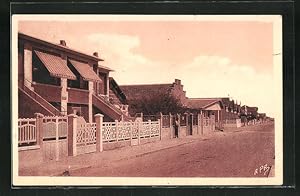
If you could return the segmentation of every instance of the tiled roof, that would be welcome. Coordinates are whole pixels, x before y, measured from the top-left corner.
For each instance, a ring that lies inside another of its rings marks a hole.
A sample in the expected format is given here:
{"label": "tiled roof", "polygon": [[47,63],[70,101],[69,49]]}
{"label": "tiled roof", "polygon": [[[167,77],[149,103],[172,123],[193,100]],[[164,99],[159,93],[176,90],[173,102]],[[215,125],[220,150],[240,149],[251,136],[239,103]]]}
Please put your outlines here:
{"label": "tiled roof", "polygon": [[42,62],[45,66],[48,71],[49,71],[51,76],[55,77],[71,79],[72,80],[76,80],[76,77],[70,69],[68,68],[67,63],[67,62],[60,57],[39,51],[34,50],[34,51],[38,57]]}
{"label": "tiled roof", "polygon": [[69,60],[71,63],[83,78],[84,80],[91,81],[102,81],[93,70],[88,64],[74,60],[69,59]]}
{"label": "tiled roof", "polygon": [[222,99],[206,98],[189,98],[188,101],[187,106],[192,109],[204,109],[209,106],[213,105],[214,103],[222,101],[220,100]]}
{"label": "tiled roof", "polygon": [[128,100],[139,99],[140,99],[146,96],[154,96],[162,94],[171,90],[172,84],[148,84],[144,85],[121,85],[119,86],[126,96]]}

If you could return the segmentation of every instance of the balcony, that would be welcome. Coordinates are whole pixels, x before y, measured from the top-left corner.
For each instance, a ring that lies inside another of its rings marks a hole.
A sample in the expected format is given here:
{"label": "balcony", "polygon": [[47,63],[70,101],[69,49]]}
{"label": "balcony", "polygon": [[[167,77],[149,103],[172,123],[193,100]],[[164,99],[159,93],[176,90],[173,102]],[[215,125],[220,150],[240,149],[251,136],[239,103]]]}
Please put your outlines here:
{"label": "balcony", "polygon": [[34,87],[34,91],[44,98],[46,100],[49,102],[61,102],[61,86],[52,85],[48,84],[37,83],[33,82],[32,85]]}
{"label": "balcony", "polygon": [[67,90],[68,92],[68,103],[84,104],[88,104],[89,102],[89,91],[87,90],[75,88],[69,88],[69,86]]}

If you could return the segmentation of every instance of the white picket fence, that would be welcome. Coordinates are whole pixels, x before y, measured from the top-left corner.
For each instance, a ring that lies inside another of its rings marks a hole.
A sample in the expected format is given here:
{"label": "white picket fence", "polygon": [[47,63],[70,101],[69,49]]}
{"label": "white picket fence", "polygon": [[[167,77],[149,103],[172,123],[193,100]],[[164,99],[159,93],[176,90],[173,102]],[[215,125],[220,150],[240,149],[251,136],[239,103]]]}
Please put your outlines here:
{"label": "white picket fence", "polygon": [[42,130],[43,136],[42,134],[43,139],[55,139],[57,136],[57,140],[59,138],[67,137],[68,131],[68,124],[67,117],[63,116],[44,116],[43,119]]}
{"label": "white picket fence", "polygon": [[20,145],[24,145],[33,144],[37,142],[37,136],[36,123],[36,119],[34,118],[20,118],[22,119],[18,119],[18,144]]}
{"label": "white picket fence", "polygon": [[78,117],[77,123],[76,138],[76,142],[77,154],[82,154],[86,153],[95,152],[96,150],[96,123],[87,123],[84,119],[83,117]]}
{"label": "white picket fence", "polygon": [[134,122],[120,122],[116,121],[114,122],[103,122],[102,127],[102,132],[103,142],[116,142],[124,140],[128,140],[132,139],[143,138],[157,137],[160,136],[160,122],[158,121],[152,121],[142,122],[138,121]]}

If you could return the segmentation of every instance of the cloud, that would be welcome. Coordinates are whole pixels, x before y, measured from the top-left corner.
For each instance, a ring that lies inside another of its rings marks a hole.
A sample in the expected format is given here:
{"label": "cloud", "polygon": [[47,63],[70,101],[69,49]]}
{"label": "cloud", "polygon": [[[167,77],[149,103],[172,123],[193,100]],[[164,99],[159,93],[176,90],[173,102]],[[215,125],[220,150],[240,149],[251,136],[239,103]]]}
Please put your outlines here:
{"label": "cloud", "polygon": [[182,65],[180,70],[182,79],[186,90],[189,97],[217,97],[230,95],[234,99],[240,101],[244,104],[256,106],[259,106],[259,111],[264,112],[268,111],[270,114],[274,114],[274,109],[270,102],[274,94],[274,85],[272,74],[257,73],[255,69],[248,65],[242,65],[234,64],[228,57],[212,56],[204,56],[196,56],[192,62],[186,65]]}
{"label": "cloud", "polygon": [[172,81],[172,71],[168,71],[168,66],[161,62],[157,62],[145,57],[141,54],[133,52],[135,49],[140,47],[140,41],[139,37],[135,36],[124,35],[118,34],[111,34],[98,33],[94,34],[90,34],[86,39],[97,48],[99,48],[100,54],[105,60],[102,64],[111,67],[116,71],[112,75],[117,79],[120,84],[150,83],[155,83],[164,81]]}
{"label": "cloud", "polygon": [[251,65],[243,65],[235,64],[232,60],[227,57],[202,54],[193,58],[190,62],[183,64],[177,64],[173,66],[165,62],[158,62],[145,57],[143,54],[134,52],[137,48],[141,47],[139,36],[134,36],[115,34],[109,34],[98,33],[90,34],[86,39],[94,46],[99,49],[101,55],[105,60],[104,65],[108,66],[116,70],[112,75],[116,79],[119,84],[168,83],[173,82],[175,78],[181,79],[189,97],[222,97],[230,95],[234,99],[240,101],[244,104],[258,106],[260,112],[266,112],[272,115],[274,109],[270,102],[274,94],[273,79],[271,74],[257,73]]}

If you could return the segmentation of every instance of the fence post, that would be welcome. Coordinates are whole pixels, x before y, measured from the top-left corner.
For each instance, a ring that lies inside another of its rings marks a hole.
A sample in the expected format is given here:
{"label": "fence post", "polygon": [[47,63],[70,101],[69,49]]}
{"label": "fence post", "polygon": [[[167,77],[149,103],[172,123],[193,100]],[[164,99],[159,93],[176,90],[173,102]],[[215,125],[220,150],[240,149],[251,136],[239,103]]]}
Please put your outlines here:
{"label": "fence post", "polygon": [[191,134],[192,135],[194,135],[194,115],[192,112],[191,117],[191,131],[192,129]]}
{"label": "fence post", "polygon": [[96,151],[99,152],[99,151],[102,152],[103,150],[103,138],[102,134],[104,133],[102,133],[103,119],[104,115],[100,114],[96,114],[94,115],[96,126]]}
{"label": "fence post", "polygon": [[68,117],[68,156],[76,156],[77,154],[76,142],[77,136],[77,115],[73,114],[69,114]]}
{"label": "fence post", "polygon": [[162,139],[162,125],[163,119],[163,115],[160,111],[159,127],[160,131],[159,129],[159,135],[161,141]]}
{"label": "fence post", "polygon": [[34,115],[36,119],[36,145],[40,145],[40,149],[41,148],[43,136],[42,134],[43,120],[44,115],[40,113],[34,113]]}
{"label": "fence post", "polygon": [[197,111],[197,135],[199,135],[199,113]]}
{"label": "fence post", "polygon": [[130,144],[132,147],[132,131],[133,129],[132,120],[129,120],[130,126],[129,125],[130,137]]}
{"label": "fence post", "polygon": [[141,126],[143,121],[138,121],[138,145],[140,145],[140,140],[141,138],[140,139],[141,135],[140,137]]}
{"label": "fence post", "polygon": [[179,114],[177,114],[178,120],[178,136],[177,134],[178,138],[179,138],[181,130],[181,115]]}
{"label": "fence post", "polygon": [[57,115],[55,119],[56,129],[56,141],[55,139],[56,143],[56,161],[60,160],[59,159],[59,140],[58,125],[58,117]]}
{"label": "fence post", "polygon": [[151,138],[151,120],[148,120],[149,130],[149,138]]}
{"label": "fence post", "polygon": [[202,136],[204,131],[202,130],[204,129],[203,124],[203,115],[201,110],[200,117],[200,126],[201,130],[201,134]]}
{"label": "fence post", "polygon": [[172,115],[173,114],[169,113],[169,125],[170,135],[170,139],[174,138],[173,137],[173,132],[172,129],[173,131],[172,120]]}
{"label": "fence post", "polygon": [[118,126],[118,120],[115,120],[116,128],[116,140],[118,143],[119,132],[118,128],[119,124]]}

